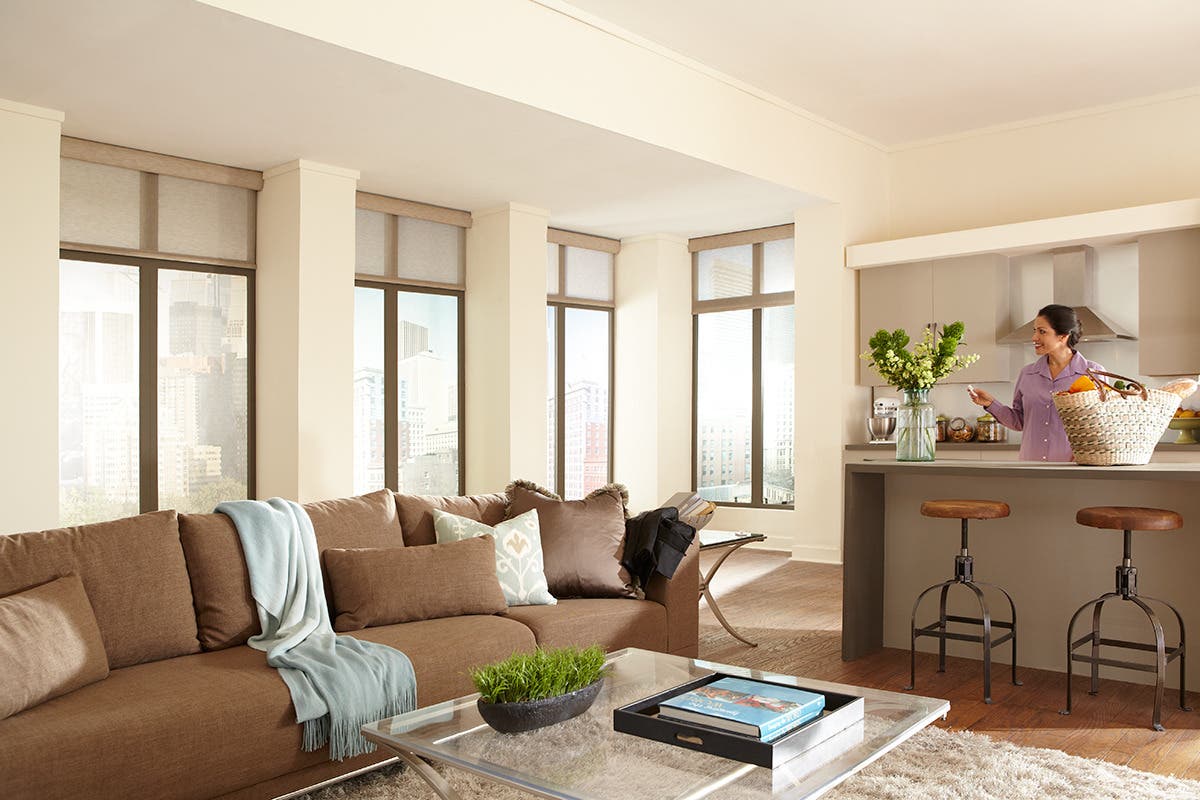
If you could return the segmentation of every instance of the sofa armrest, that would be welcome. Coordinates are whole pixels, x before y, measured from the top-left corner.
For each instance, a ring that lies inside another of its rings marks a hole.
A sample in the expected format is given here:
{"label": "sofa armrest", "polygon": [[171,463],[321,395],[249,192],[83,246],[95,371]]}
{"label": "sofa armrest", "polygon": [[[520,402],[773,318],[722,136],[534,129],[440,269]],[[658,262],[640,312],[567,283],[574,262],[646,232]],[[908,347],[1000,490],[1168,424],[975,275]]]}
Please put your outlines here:
{"label": "sofa armrest", "polygon": [[663,604],[667,613],[667,652],[678,655],[693,657],[698,655],[699,614],[698,607],[700,589],[699,536],[697,535],[670,580],[656,573],[651,579],[645,591],[645,599]]}

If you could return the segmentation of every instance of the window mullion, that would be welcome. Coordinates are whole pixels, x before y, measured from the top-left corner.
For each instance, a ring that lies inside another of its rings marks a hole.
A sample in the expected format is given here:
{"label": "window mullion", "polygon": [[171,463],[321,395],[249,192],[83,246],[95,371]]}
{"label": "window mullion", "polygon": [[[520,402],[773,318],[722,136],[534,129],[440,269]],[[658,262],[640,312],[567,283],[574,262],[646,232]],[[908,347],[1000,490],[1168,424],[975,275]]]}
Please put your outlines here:
{"label": "window mullion", "polygon": [[394,491],[399,490],[399,399],[398,292],[395,287],[387,287],[384,291],[384,463],[385,487]]}
{"label": "window mullion", "polygon": [[752,313],[752,380],[753,386],[751,428],[751,504],[764,504],[763,490],[764,444],[763,415],[763,393],[762,389],[763,369],[762,359],[763,355],[763,312],[761,308],[755,308]]}
{"label": "window mullion", "polygon": [[139,434],[139,505],[143,513],[159,509],[158,484],[158,393],[157,389],[158,275],[158,267],[143,265],[138,268],[139,300],[139,378],[138,382]]}

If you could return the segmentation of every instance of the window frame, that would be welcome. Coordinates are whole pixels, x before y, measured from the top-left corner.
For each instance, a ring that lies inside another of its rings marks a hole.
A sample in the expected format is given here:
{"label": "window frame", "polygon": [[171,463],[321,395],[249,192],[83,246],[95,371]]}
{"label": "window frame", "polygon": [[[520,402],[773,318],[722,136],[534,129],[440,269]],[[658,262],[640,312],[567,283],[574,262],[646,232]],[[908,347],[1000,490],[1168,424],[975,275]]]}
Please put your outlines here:
{"label": "window frame", "polygon": [[158,270],[164,270],[236,275],[247,278],[247,498],[256,498],[256,329],[255,272],[254,268],[205,263],[194,258],[182,261],[138,255],[91,251],[60,247],[59,260],[81,261],[134,267],[138,269],[138,354],[139,514],[159,510],[158,461]]}
{"label": "window frame", "polygon": [[565,370],[566,356],[565,329],[566,309],[573,308],[594,311],[602,311],[607,314],[608,326],[607,484],[614,481],[615,405],[615,347],[616,339],[615,322],[616,272],[614,263],[612,279],[613,300],[607,301],[576,298],[566,295],[566,255],[568,247],[599,250],[615,256],[621,247],[617,241],[549,228],[547,242],[557,248],[558,294],[547,294],[547,307],[555,309],[555,376],[555,420],[553,445],[555,457],[554,487],[549,487],[561,497],[565,496],[565,426],[563,422],[565,414]]}
{"label": "window frame", "polygon": [[465,290],[407,282],[382,276],[370,276],[359,273],[355,278],[354,287],[383,290],[384,309],[384,488],[398,493],[400,471],[399,450],[399,322],[398,295],[402,292],[456,297],[457,318],[457,379],[458,495],[465,495],[466,390],[465,373],[465,325],[466,303]]}
{"label": "window frame", "polygon": [[[692,379],[691,486],[693,492],[699,492],[699,381],[698,377],[700,365],[699,341],[700,317],[706,313],[746,310],[752,311],[751,335],[752,385],[751,420],[751,499],[750,503],[714,502],[716,506],[743,509],[794,510],[796,504],[770,504],[763,501],[763,485],[765,458],[764,447],[763,380],[763,309],[795,304],[795,291],[765,293],[761,291],[764,264],[763,249],[767,242],[794,237],[794,225],[784,225],[774,227],[691,240],[693,289],[692,318]],[[739,297],[699,300],[699,253],[703,250],[719,249],[742,245],[752,245],[751,294]]]}

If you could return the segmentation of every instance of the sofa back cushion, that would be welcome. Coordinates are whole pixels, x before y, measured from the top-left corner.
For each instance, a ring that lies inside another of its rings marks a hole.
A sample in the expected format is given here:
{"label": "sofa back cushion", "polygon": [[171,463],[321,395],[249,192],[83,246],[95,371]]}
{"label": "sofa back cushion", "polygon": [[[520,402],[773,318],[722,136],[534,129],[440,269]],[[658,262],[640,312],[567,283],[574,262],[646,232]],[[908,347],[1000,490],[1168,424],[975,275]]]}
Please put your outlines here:
{"label": "sofa back cushion", "polygon": [[[216,650],[242,644],[262,630],[250,591],[249,578],[236,528],[226,514],[209,514],[185,514],[180,516],[180,533],[190,578],[200,643],[205,650]],[[303,506],[312,520],[319,552],[331,548],[372,548],[401,546],[402,537],[391,491],[382,490],[362,496],[310,503]],[[326,593],[329,594],[329,578],[325,574]]]}
{"label": "sofa back cushion", "polygon": [[9,595],[73,573],[79,575],[94,611],[111,669],[198,652],[199,648],[191,590],[181,546],[176,512],[170,509],[104,523],[0,537],[0,595]]}
{"label": "sofa back cushion", "polygon": [[0,599],[0,673],[9,679],[0,682],[0,720],[4,718],[107,677],[109,667],[96,618],[81,581],[77,575],[72,574]]}
{"label": "sofa back cushion", "polygon": [[432,510],[436,509],[493,526],[505,519],[506,497],[502,494],[493,494],[469,496],[433,496],[396,494],[396,503],[406,546],[431,545],[437,541]]}
{"label": "sofa back cushion", "polygon": [[508,486],[508,517],[514,518],[531,510],[537,511],[547,581],[550,593],[557,598],[573,597],[594,598],[635,596],[630,575],[620,563],[625,533],[624,487],[614,484],[594,491],[581,500],[565,501],[552,497],[522,481]]}
{"label": "sofa back cushion", "polygon": [[490,534],[465,541],[419,547],[405,547],[382,549],[329,549],[324,552],[325,566],[333,587],[334,630],[341,632],[392,624],[455,616],[501,613],[507,608],[497,577],[494,543]]}

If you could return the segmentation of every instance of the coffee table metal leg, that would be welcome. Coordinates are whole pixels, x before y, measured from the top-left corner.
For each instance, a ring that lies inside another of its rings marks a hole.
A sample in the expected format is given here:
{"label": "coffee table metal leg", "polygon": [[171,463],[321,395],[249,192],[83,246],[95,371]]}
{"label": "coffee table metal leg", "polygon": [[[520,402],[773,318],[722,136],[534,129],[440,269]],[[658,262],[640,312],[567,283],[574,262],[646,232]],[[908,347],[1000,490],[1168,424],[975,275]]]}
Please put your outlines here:
{"label": "coffee table metal leg", "polygon": [[749,640],[743,636],[726,620],[709,588],[711,581],[725,560],[745,543],[738,543],[725,549],[711,567],[701,582],[701,594],[707,601],[710,609],[727,632],[735,638],[748,646],[757,647],[757,643]]}
{"label": "coffee table metal leg", "polygon": [[439,797],[445,800],[461,800],[460,796],[448,783],[443,776],[434,769],[425,761],[414,753],[393,747],[387,747],[393,752],[410,768],[420,775]]}

